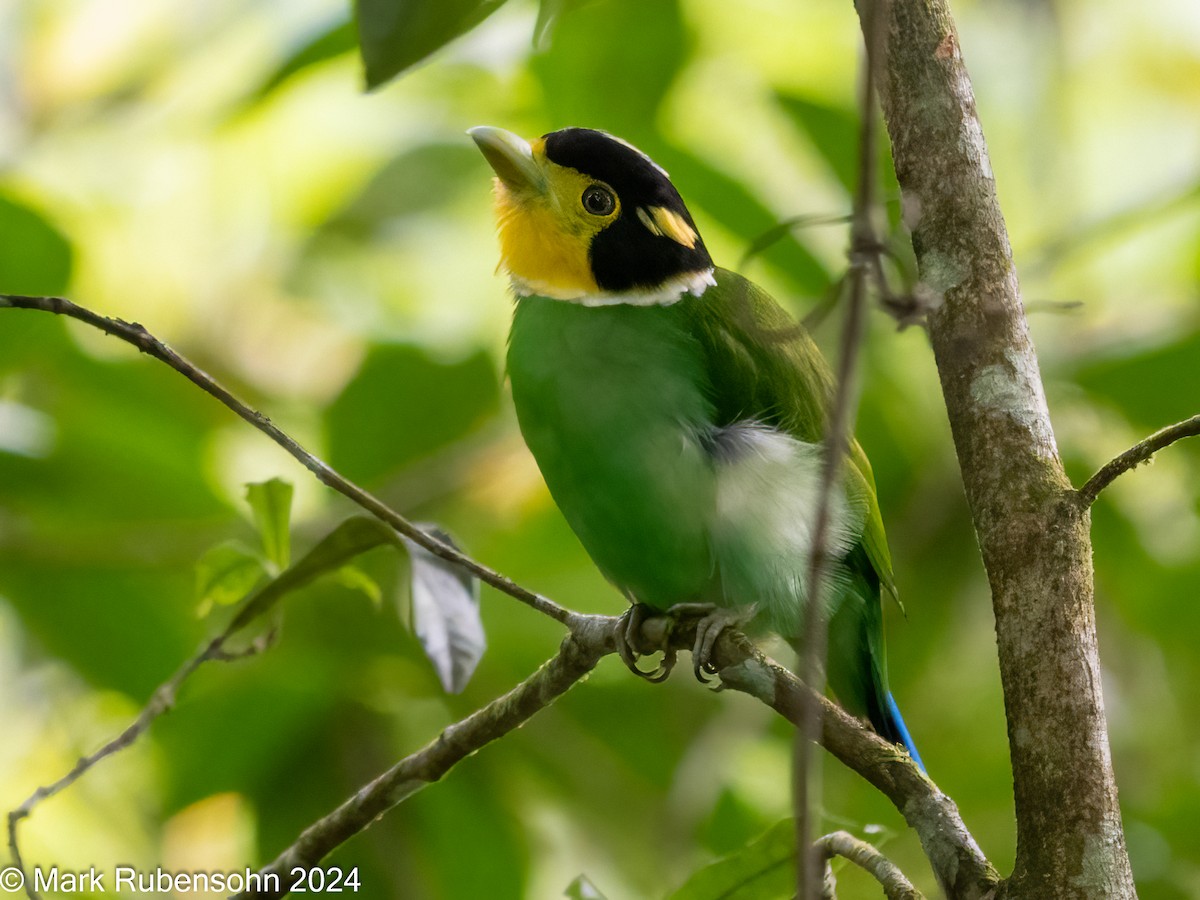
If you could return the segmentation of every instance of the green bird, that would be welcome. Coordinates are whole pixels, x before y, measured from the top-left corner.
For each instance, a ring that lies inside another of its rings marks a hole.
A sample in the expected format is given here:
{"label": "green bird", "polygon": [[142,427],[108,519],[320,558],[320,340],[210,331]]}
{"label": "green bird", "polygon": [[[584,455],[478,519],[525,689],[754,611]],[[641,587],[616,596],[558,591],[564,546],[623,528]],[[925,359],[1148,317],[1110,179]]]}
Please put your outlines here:
{"label": "green bird", "polygon": [[[724,622],[741,615],[797,644],[802,633],[823,455],[821,443],[833,392],[832,376],[815,343],[768,294],[738,274],[715,267],[691,216],[665,171],[629,143],[596,129],[566,128],[529,141],[497,127],[477,127],[468,131],[492,167],[502,268],[508,273],[516,299],[506,364],[521,432],[561,512],[601,572],[637,607],[663,612],[685,603],[716,611],[716,628],[693,656],[705,653]],[[921,762],[888,687],[880,597],[897,594],[870,462],[854,441],[833,495],[827,541],[828,683],[841,704]],[[695,659],[698,677],[707,660]]]}

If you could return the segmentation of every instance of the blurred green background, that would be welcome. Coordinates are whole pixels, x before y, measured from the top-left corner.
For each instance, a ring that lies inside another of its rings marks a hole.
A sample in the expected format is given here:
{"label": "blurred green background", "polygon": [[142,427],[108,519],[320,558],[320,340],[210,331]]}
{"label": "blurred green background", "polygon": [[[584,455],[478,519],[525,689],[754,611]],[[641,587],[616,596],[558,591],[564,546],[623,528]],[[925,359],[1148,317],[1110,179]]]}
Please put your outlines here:
{"label": "blurred green background", "polygon": [[[462,132],[485,122],[531,136],[573,123],[608,129],[643,147],[670,170],[718,261],[734,267],[752,240],[788,216],[848,211],[859,29],[850,2],[574,1],[535,45],[536,3],[516,0],[402,79],[366,95],[341,1],[29,0],[0,7],[0,292],[63,293],[102,313],[144,323],[323,457],[412,517],[443,523],[480,559],[573,608],[616,613],[624,603],[597,575],[553,506],[516,431],[501,373],[509,304],[496,264],[487,166]],[[199,616],[193,566],[209,547],[227,538],[255,541],[241,485],[279,475],[296,484],[296,546],[301,551],[352,510],[264,438],[171,372],[116,341],[41,313],[3,310],[0,320],[0,807],[9,810],[119,730],[222,618]],[[955,4],[1062,452],[1077,482],[1146,433],[1200,411],[1200,7],[1190,0],[1014,0]],[[269,860],[307,825],[392,762],[521,679],[555,650],[561,629],[501,594],[482,593],[490,649],[464,695],[446,697],[394,608],[330,578],[289,599],[281,642],[265,656],[200,671],[146,738],[40,808],[22,830],[28,863],[236,870]],[[747,697],[711,694],[681,674],[662,687],[638,682],[613,658],[555,706],[355,838],[328,862],[359,867],[365,897],[556,897],[582,871],[612,899],[665,896],[702,863],[741,846],[788,813],[789,733]],[[874,313],[865,354],[859,434],[873,460],[907,617],[888,621],[893,688],[933,775],[1002,872],[1014,858],[1010,776],[989,603],[925,335]],[[1108,718],[1134,872],[1144,899],[1200,897],[1200,656],[1200,441],[1190,441],[1115,483],[1094,507],[1097,602]],[[797,230],[744,269],[800,315],[813,308],[844,264],[844,227]],[[824,825],[868,835],[934,896],[918,843],[888,803],[832,762],[826,765]],[[865,877],[843,873],[843,898],[877,896]],[[836,316],[817,331],[822,345],[836,345]],[[386,581],[388,560],[368,562]]]}

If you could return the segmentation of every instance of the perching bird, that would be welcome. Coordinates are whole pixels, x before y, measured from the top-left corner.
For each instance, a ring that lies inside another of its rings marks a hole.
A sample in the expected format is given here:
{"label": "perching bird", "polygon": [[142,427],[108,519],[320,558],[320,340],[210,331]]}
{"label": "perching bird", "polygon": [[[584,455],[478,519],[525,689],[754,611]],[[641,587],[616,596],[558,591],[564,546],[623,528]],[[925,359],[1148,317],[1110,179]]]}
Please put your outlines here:
{"label": "perching bird", "polygon": [[[633,602],[663,612],[679,604],[711,604],[715,610],[755,610],[755,620],[795,643],[802,629],[822,460],[821,440],[832,395],[832,376],[814,343],[764,291],[733,272],[715,267],[688,211],[666,172],[633,146],[601,131],[569,127],[529,142],[500,128],[476,127],[469,132],[496,173],[495,198],[501,257],[517,299],[506,361],[520,429],[560,510],[602,573]],[[880,596],[895,594],[891,562],[869,461],[854,441],[834,494],[828,540],[828,682],[841,704],[921,762],[887,684]]]}

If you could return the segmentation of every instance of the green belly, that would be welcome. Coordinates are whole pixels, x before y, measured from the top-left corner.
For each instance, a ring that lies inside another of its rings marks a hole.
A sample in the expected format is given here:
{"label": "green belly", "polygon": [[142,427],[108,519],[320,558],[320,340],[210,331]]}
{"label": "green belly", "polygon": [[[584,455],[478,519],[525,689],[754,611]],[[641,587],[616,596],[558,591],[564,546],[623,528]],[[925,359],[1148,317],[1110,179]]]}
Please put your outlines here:
{"label": "green belly", "polygon": [[675,307],[623,305],[593,308],[530,296],[518,301],[510,338],[508,370],[521,431],[560,510],[601,571],[630,598],[658,608],[690,600],[719,600],[719,591],[706,525],[714,505],[715,481],[713,464],[700,439],[711,427],[712,408],[704,393],[705,378],[700,344],[687,332]]}

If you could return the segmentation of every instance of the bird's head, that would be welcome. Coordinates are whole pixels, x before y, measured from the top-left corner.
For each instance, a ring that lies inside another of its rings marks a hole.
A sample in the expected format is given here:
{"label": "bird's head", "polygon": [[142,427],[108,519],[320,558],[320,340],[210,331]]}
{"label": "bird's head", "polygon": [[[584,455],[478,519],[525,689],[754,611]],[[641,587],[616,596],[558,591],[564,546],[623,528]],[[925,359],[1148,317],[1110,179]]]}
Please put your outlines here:
{"label": "bird's head", "polygon": [[481,126],[468,131],[495,172],[495,202],[501,250],[501,265],[509,274],[516,292],[597,305],[612,303],[670,303],[687,292],[698,294],[713,282],[713,264],[688,211],[666,172],[641,151],[604,132],[582,128],[566,128],[529,141],[500,128]]}

